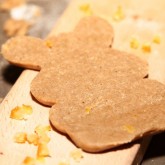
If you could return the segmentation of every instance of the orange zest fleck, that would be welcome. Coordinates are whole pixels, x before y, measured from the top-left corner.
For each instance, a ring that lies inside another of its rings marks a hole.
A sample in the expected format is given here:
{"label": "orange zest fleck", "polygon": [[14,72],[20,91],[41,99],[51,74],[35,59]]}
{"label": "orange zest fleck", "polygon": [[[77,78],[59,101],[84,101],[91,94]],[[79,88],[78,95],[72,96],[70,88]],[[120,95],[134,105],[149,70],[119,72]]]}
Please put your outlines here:
{"label": "orange zest fleck", "polygon": [[17,143],[25,143],[27,139],[27,134],[22,132],[17,132],[19,133],[16,133],[14,137],[14,141]]}
{"label": "orange zest fleck", "polygon": [[43,157],[39,157],[35,158],[27,156],[23,161],[22,165],[36,165],[42,163],[44,163],[45,162],[45,158]]}
{"label": "orange zest fleck", "polygon": [[153,43],[158,44],[160,44],[161,40],[159,35],[155,35],[153,39]]}
{"label": "orange zest fleck", "polygon": [[70,157],[74,159],[75,161],[79,162],[83,157],[83,153],[81,149],[79,148],[77,149],[76,149],[70,152]]}
{"label": "orange zest fleck", "polygon": [[39,139],[38,135],[33,133],[34,134],[28,134],[27,137],[27,141],[29,144],[38,145]]}
{"label": "orange zest fleck", "polygon": [[35,128],[35,132],[30,134],[22,133],[23,132],[16,133],[16,135],[14,137],[14,141],[17,143],[25,143],[26,141],[30,144],[32,144],[38,147],[37,150],[36,158],[33,158],[28,156],[24,159],[23,164],[24,165],[35,165],[39,163],[44,163],[45,161],[45,157],[46,157],[50,156],[49,151],[47,144],[49,143],[50,139],[48,135],[46,133],[51,130],[51,127],[49,125],[45,126],[42,126],[40,125]]}
{"label": "orange zest fleck", "polygon": [[41,134],[48,132],[46,131],[51,131],[51,129],[50,125],[46,126],[38,125],[35,129],[35,133],[39,135],[43,135]]}
{"label": "orange zest fleck", "polygon": [[132,38],[130,42],[130,47],[134,49],[138,49],[139,47],[139,42],[136,38]]}
{"label": "orange zest fleck", "polygon": [[10,118],[18,120],[26,120],[28,115],[31,115],[33,111],[31,106],[25,105],[24,104],[20,107],[18,106],[13,109],[12,110],[10,116]]}
{"label": "orange zest fleck", "polygon": [[32,114],[32,107],[28,105],[23,104],[22,107],[22,108],[26,114],[30,114],[28,115]]}
{"label": "orange zest fleck", "polygon": [[123,20],[125,17],[125,15],[121,6],[118,6],[116,10],[113,15],[113,20],[118,22],[119,21]]}
{"label": "orange zest fleck", "polygon": [[37,157],[46,157],[50,156],[49,151],[49,150],[46,143],[43,143],[38,145],[37,153]]}
{"label": "orange zest fleck", "polygon": [[129,133],[134,133],[135,129],[135,127],[131,125],[125,125],[124,124],[123,129]]}
{"label": "orange zest fleck", "polygon": [[89,16],[91,16],[93,14],[90,4],[82,4],[82,6],[81,4],[79,8],[80,10],[81,11],[85,14]]}
{"label": "orange zest fleck", "polygon": [[36,162],[43,163],[45,162],[45,157],[37,157],[36,160]]}
{"label": "orange zest fleck", "polygon": [[52,48],[53,46],[53,42],[49,40],[46,40],[45,43],[48,48]]}
{"label": "orange zest fleck", "polygon": [[143,52],[148,53],[152,52],[151,51],[151,44],[149,43],[144,43],[142,46],[142,48]]}
{"label": "orange zest fleck", "polygon": [[35,165],[36,161],[35,158],[34,158],[27,156],[23,161],[22,165]]}

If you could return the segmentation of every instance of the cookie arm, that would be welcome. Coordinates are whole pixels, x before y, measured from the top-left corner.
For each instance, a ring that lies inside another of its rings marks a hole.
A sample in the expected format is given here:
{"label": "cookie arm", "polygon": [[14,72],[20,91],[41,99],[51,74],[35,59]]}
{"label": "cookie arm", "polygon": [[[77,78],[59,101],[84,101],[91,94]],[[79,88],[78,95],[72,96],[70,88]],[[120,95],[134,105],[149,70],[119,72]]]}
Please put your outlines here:
{"label": "cookie arm", "polygon": [[12,38],[5,43],[2,47],[1,52],[5,59],[9,61],[10,63],[23,67],[31,69],[40,70],[42,65],[44,64],[44,58],[48,58],[46,57],[49,56],[49,50],[44,41],[38,38],[31,37],[27,36],[21,36],[13,38]]}

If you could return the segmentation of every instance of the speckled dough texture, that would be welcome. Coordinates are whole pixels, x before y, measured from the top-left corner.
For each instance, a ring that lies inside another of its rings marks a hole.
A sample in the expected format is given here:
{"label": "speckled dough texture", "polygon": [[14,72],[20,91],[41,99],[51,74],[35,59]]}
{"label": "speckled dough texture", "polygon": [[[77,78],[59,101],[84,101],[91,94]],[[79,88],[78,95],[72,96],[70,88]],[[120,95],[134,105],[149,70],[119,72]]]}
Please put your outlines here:
{"label": "speckled dough texture", "polygon": [[70,136],[70,137],[77,146],[88,152],[98,152],[113,148],[123,144],[128,143],[145,135],[161,132],[165,129],[165,86],[157,81],[146,78],[148,71],[148,67],[146,63],[139,58],[133,55],[113,49],[112,43],[114,35],[112,27],[105,21],[96,17],[88,17],[81,20],[73,32],[72,32],[43,40],[31,37],[18,37],[10,39],[7,43],[3,45],[2,50],[3,56],[11,63],[27,68],[41,70],[31,84],[31,93],[40,103],[51,106],[50,113],[50,121],[56,129]]}

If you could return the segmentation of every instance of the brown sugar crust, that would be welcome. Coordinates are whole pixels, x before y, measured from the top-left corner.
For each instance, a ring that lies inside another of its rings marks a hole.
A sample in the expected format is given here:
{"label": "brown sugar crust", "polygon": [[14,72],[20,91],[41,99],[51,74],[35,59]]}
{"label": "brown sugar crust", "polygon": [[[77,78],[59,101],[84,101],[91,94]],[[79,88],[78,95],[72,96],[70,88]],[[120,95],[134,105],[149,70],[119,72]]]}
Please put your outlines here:
{"label": "brown sugar crust", "polygon": [[[43,104],[51,106],[50,113],[50,120],[56,129],[66,134],[68,134],[75,144],[85,150],[91,152],[97,152],[106,150],[123,144],[128,143],[145,135],[156,133],[165,130],[165,125],[164,121],[165,115],[165,86],[157,81],[145,78],[148,73],[148,68],[147,63],[135,56],[127,53],[112,49],[113,31],[111,26],[102,19],[94,17],[89,17],[82,20],[73,32],[46,39],[45,41],[30,37],[20,37],[11,39],[3,46],[2,51],[5,58],[12,63],[28,68],[41,70],[31,84],[31,93],[37,100]],[[26,47],[21,46],[26,44]]]}

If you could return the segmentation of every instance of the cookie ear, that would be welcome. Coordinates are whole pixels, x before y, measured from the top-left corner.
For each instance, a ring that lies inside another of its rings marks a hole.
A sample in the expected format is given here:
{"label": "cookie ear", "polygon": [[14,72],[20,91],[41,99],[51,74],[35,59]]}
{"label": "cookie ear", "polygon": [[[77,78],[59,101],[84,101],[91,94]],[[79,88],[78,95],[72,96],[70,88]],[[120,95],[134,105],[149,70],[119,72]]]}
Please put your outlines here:
{"label": "cookie ear", "polygon": [[44,64],[44,58],[48,58],[46,57],[49,56],[49,50],[44,41],[38,38],[31,37],[27,36],[21,36],[13,38],[12,38],[5,43],[2,47],[2,51],[1,49],[2,54],[4,57],[6,59],[11,63],[19,66],[31,69],[40,70],[42,65]]}
{"label": "cookie ear", "polygon": [[91,43],[100,47],[101,46],[108,47],[112,45],[113,40],[114,36],[114,32],[112,27],[108,22],[103,19],[96,17],[93,16],[89,17],[84,17],[79,23],[76,27],[74,31],[74,33],[78,35],[81,40],[82,38],[85,42],[85,43],[89,44]]}

